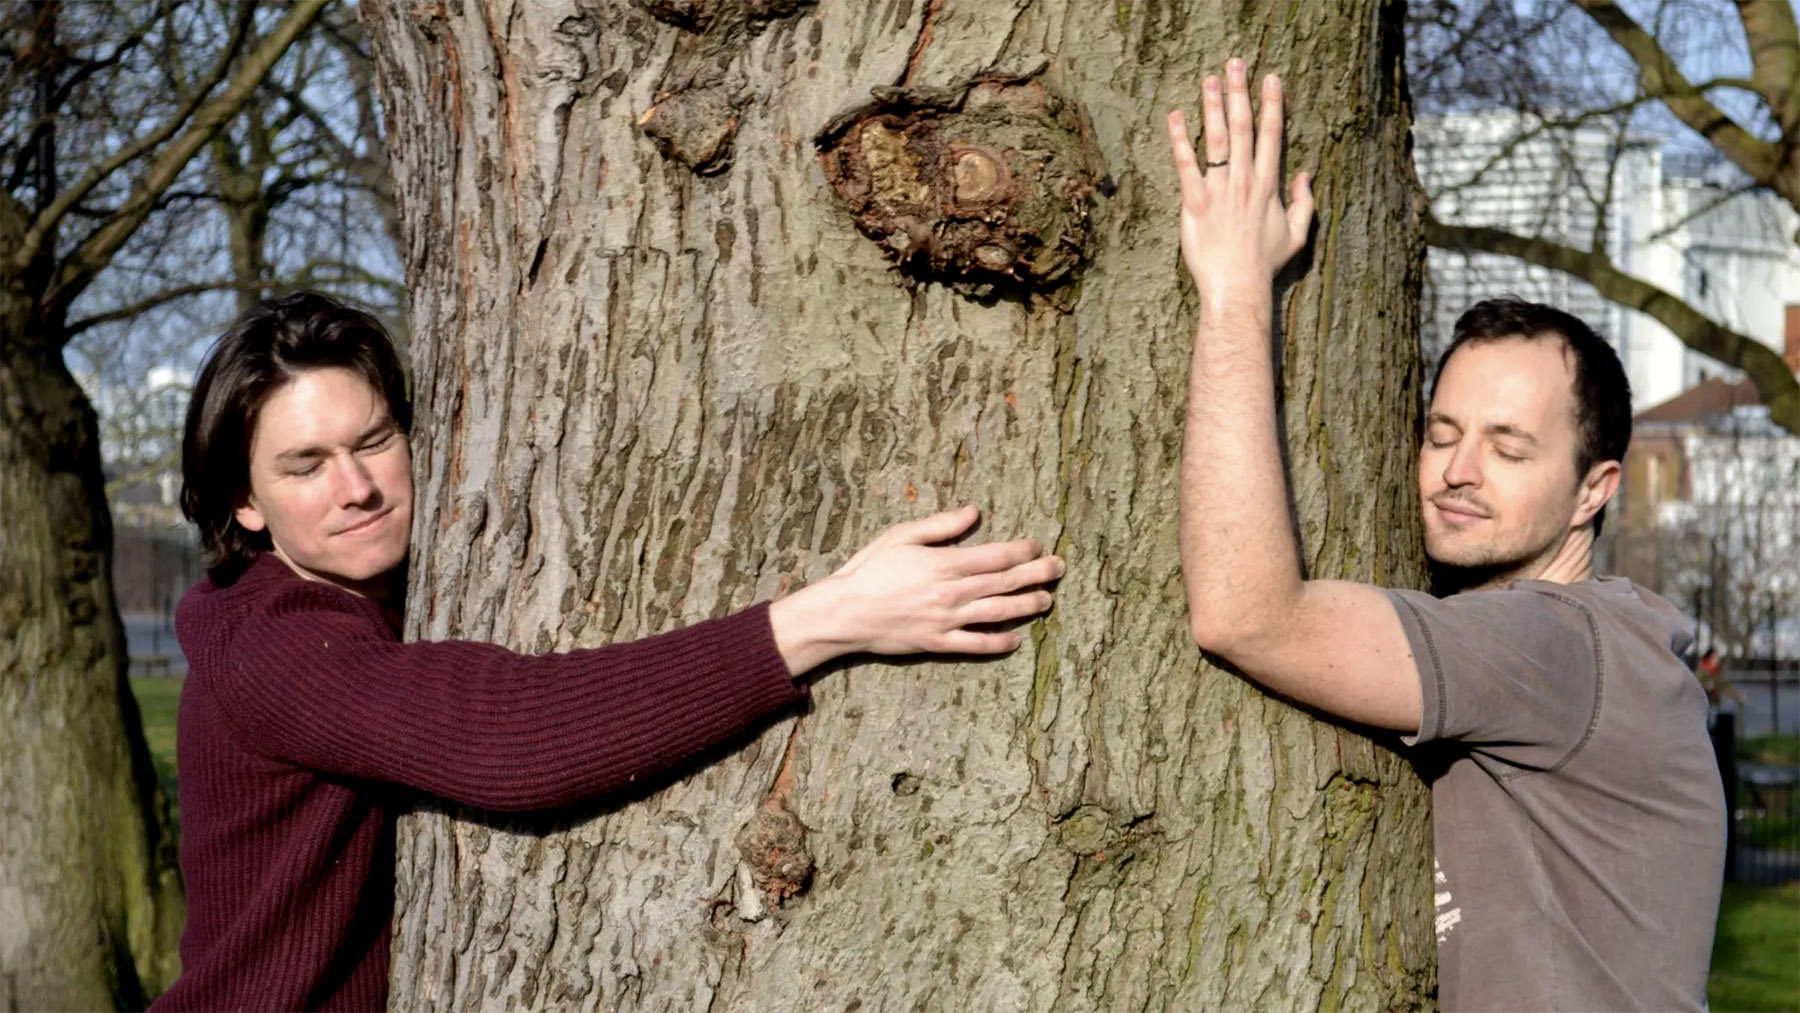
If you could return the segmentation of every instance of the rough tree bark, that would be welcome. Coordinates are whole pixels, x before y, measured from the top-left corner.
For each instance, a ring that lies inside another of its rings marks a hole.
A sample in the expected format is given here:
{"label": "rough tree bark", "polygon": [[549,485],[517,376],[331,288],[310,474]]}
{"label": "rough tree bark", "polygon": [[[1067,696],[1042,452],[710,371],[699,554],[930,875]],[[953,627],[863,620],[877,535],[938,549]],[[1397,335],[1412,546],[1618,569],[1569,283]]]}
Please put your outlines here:
{"label": "rough tree bark", "polygon": [[827,573],[888,522],[968,500],[986,505],[989,532],[1035,534],[1070,560],[1056,608],[1015,656],[986,664],[858,663],[819,680],[810,712],[635,796],[541,825],[430,811],[402,821],[393,1001],[395,1008],[861,1009],[1415,1008],[1433,989],[1427,795],[1404,762],[1356,733],[1319,722],[1204,664],[1188,638],[1175,549],[1176,462],[1195,303],[1178,261],[1162,111],[1195,104],[1201,75],[1236,51],[1291,81],[1291,165],[1317,170],[1322,216],[1310,259],[1283,294],[1285,426],[1298,526],[1311,572],[1415,586],[1424,578],[1411,466],[1419,382],[1415,336],[1421,247],[1395,7],[1366,2],[1299,4],[734,0],[365,2],[387,111],[414,306],[420,484],[409,619],[412,636],[486,638],[537,651],[636,637],[729,611]]}

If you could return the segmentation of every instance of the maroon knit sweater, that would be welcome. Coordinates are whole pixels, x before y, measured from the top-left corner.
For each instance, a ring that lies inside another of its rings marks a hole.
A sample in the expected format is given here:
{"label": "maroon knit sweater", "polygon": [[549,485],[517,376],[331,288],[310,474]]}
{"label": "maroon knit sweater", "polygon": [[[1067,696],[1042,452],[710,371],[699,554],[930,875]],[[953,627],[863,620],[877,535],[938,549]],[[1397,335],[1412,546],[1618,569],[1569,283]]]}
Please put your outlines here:
{"label": "maroon knit sweater", "polygon": [[299,577],[274,555],[265,553],[237,582],[222,588],[203,580],[184,597],[177,611],[177,633],[191,666],[179,703],[177,756],[182,823],[180,861],[188,892],[188,919],[181,941],[182,975],[153,1008],[379,1009],[385,1005],[393,893],[394,817],[412,789],[493,811],[556,807],[601,795],[733,737],[802,696],[775,647],[766,606],[641,641],[556,655],[526,656],[481,642],[399,643],[399,618],[378,602]]}

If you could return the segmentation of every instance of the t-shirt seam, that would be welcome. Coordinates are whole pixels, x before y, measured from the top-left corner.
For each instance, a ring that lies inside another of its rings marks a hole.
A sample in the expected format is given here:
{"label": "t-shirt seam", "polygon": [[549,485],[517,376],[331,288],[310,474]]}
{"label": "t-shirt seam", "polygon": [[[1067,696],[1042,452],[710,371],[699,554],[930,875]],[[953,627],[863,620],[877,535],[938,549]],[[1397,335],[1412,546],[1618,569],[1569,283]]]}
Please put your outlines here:
{"label": "t-shirt seam", "polygon": [[1557,773],[1575,759],[1586,747],[1596,732],[1602,710],[1605,680],[1603,647],[1598,622],[1591,609],[1581,602],[1567,595],[1549,591],[1538,591],[1545,596],[1576,608],[1587,622],[1593,642],[1595,673],[1595,685],[1590,719],[1582,736],[1570,750],[1554,764],[1541,770],[1520,770],[1499,775],[1499,780],[1508,781],[1539,773],[1546,774]]}
{"label": "t-shirt seam", "polygon": [[1412,615],[1416,626],[1426,647],[1432,669],[1432,676],[1436,691],[1435,723],[1430,735],[1420,735],[1425,739],[1437,739],[1441,735],[1447,719],[1446,708],[1446,696],[1442,664],[1428,623],[1414,604],[1403,597],[1394,596],[1394,600],[1403,604]]}

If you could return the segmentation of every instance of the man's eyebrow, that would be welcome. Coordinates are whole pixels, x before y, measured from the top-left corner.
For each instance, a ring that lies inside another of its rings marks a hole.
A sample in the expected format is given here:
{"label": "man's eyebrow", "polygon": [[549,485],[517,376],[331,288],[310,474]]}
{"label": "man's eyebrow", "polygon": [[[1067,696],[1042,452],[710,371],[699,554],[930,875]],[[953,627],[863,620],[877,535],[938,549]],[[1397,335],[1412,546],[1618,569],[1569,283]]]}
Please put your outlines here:
{"label": "man's eyebrow", "polygon": [[[1502,436],[1514,439],[1536,446],[1541,445],[1541,441],[1526,429],[1514,423],[1492,423],[1482,427],[1482,432],[1491,436]],[[1432,411],[1427,414],[1426,425],[1443,424],[1461,430],[1465,428],[1459,421],[1440,411]]]}
{"label": "man's eyebrow", "polygon": [[[274,459],[277,464],[298,463],[322,457],[329,456],[330,451],[326,448],[314,445],[291,449],[276,454]],[[398,426],[392,418],[385,416],[366,429],[356,437],[355,444],[359,446],[379,437],[398,430]]]}
{"label": "man's eyebrow", "polygon": [[360,445],[378,437],[385,436],[390,433],[398,430],[398,424],[389,416],[384,415],[362,432],[357,438],[356,443]]}
{"label": "man's eyebrow", "polygon": [[1534,446],[1540,445],[1540,441],[1531,433],[1518,425],[1507,423],[1497,423],[1484,426],[1484,433],[1509,437]]}
{"label": "man's eyebrow", "polygon": [[276,463],[295,463],[327,456],[328,452],[325,448],[314,446],[308,446],[284,451],[277,454],[274,459]]}

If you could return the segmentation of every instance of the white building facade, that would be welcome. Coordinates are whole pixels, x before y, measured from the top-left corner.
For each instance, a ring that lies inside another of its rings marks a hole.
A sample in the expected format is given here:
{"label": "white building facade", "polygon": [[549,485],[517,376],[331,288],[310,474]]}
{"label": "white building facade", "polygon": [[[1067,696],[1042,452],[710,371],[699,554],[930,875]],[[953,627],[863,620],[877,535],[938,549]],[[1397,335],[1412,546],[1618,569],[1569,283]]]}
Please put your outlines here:
{"label": "white building facade", "polygon": [[[1714,319],[1783,353],[1788,305],[1800,304],[1800,217],[1776,196],[1721,179],[1685,179],[1668,172],[1660,138],[1626,135],[1597,124],[1569,128],[1545,126],[1537,117],[1503,111],[1422,117],[1415,126],[1415,163],[1436,217],[1447,224],[1492,226],[1582,249],[1603,248],[1618,269],[1667,291]],[[1632,383],[1636,411],[1668,400],[1708,376],[1733,376],[1729,367],[1694,352],[1650,316],[1609,303],[1584,281],[1507,257],[1451,253],[1430,250],[1424,323],[1428,356],[1447,343],[1456,316],[1475,301],[1508,293],[1556,305],[1584,319],[1615,345]]]}

